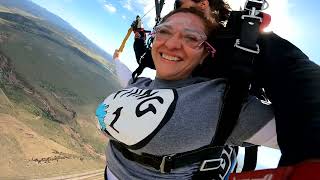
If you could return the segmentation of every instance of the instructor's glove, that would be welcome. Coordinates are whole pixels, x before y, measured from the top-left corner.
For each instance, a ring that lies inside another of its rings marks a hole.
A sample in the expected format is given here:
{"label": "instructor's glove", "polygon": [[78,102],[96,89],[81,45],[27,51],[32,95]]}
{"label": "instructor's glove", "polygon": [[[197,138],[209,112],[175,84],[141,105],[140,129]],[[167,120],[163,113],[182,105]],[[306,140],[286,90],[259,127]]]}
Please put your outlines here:
{"label": "instructor's glove", "polygon": [[96,116],[98,119],[99,124],[100,128],[101,131],[105,131],[106,129],[106,125],[104,121],[104,119],[107,114],[106,109],[108,106],[108,105],[104,103],[100,103],[102,104],[99,104],[96,110]]}

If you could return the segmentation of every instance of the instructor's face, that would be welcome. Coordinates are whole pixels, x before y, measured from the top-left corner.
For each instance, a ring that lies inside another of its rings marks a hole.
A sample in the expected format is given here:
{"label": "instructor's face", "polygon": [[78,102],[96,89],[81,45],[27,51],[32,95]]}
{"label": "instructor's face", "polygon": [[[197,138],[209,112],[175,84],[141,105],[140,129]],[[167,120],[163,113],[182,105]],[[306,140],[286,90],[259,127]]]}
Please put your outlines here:
{"label": "instructor's face", "polygon": [[[203,0],[181,0],[179,1],[180,7],[181,8],[188,8],[192,7],[199,8],[200,6],[200,2]],[[201,10],[200,8],[199,10]]]}

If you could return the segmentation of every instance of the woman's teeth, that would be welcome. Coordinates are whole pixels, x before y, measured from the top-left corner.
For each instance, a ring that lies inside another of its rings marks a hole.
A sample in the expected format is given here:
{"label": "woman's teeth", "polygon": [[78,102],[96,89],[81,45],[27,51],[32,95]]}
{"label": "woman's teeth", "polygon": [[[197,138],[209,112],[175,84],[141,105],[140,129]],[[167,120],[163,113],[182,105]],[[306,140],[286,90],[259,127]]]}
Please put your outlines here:
{"label": "woman's teeth", "polygon": [[166,54],[162,53],[161,56],[163,58],[167,60],[174,61],[179,61],[180,59],[180,58],[172,56],[170,56]]}

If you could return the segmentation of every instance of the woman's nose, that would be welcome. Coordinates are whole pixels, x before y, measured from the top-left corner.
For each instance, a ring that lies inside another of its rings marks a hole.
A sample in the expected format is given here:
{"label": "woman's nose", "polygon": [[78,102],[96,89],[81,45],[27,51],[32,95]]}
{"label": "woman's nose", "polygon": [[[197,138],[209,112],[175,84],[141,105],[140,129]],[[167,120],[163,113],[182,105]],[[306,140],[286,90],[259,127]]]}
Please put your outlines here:
{"label": "woman's nose", "polygon": [[176,33],[176,34],[172,36],[172,37],[167,40],[165,44],[168,49],[177,49],[181,48],[182,44],[182,39],[179,35],[179,33]]}

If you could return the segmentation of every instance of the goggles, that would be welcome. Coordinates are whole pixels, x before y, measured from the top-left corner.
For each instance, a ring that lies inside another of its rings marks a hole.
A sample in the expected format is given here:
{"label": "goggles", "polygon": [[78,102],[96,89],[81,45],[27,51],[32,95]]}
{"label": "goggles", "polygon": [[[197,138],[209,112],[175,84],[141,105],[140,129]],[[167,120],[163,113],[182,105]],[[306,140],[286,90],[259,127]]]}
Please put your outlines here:
{"label": "goggles", "polygon": [[[183,32],[181,32],[181,43],[184,45],[193,49],[198,49],[204,46],[209,53],[210,53],[212,58],[214,57],[216,51],[214,47],[213,47],[206,41],[207,37],[205,33],[203,32],[199,32],[187,29]],[[177,32],[170,26],[165,23],[160,25],[156,27],[153,35],[155,36],[155,41],[166,41],[173,37]]]}
{"label": "goggles", "polygon": [[[206,41],[207,37],[204,32],[200,32],[194,31],[191,29],[187,29],[181,32],[180,33],[180,37],[182,44],[191,48],[196,49],[201,47],[205,41]],[[161,41],[166,41],[173,37],[177,32],[172,28],[172,26],[165,24],[161,24],[155,28],[155,36],[156,40]]]}
{"label": "goggles", "polygon": [[[206,47],[204,48],[210,53],[212,58],[214,57],[216,50],[206,41],[207,37],[204,32],[200,32],[194,31],[190,29],[186,29],[185,31],[181,32],[181,41],[184,45],[193,49],[198,49],[202,47]],[[155,28],[154,37],[155,35],[155,41],[166,41],[173,37],[177,32],[176,30],[175,32],[171,26],[164,23],[165,24],[161,24]]]}

